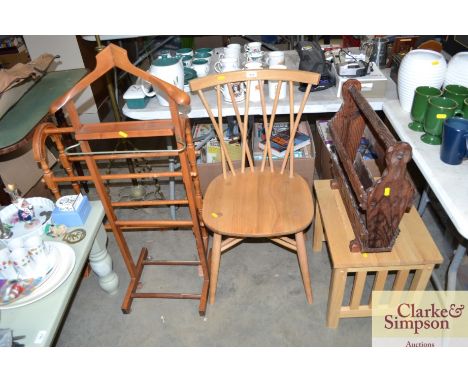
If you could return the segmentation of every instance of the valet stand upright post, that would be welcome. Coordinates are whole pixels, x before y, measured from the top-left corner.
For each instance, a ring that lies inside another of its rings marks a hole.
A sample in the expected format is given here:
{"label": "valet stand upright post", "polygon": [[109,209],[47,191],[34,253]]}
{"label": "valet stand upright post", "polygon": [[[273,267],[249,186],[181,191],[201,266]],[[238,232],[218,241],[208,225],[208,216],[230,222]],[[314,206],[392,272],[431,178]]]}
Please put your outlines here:
{"label": "valet stand upright post", "polygon": [[[190,104],[190,98],[186,93],[132,65],[127,56],[127,51],[111,43],[96,56],[96,68],[50,106],[50,110],[54,112],[63,108],[68,115],[71,126],[58,128],[50,123],[44,123],[36,129],[33,141],[35,159],[39,162],[44,173],[44,180],[56,198],[60,197],[58,183],[71,182],[75,192],[80,192],[79,181],[92,181],[101,200],[108,220],[105,228],[112,230],[130,276],[130,281],[121,308],[124,313],[129,313],[134,298],[199,299],[199,315],[205,315],[209,280],[206,252],[208,245],[208,234],[201,220],[202,200],[189,119],[179,113],[178,106]],[[81,124],[73,99],[92,83],[115,67],[150,82],[156,89],[167,96],[171,118],[167,120],[115,122],[89,124]],[[149,257],[147,248],[142,248],[137,263],[134,262],[122,230],[190,228],[195,238],[198,261],[153,260]],[[170,176],[182,178],[186,193],[186,199],[113,202],[107,192],[104,181],[113,180],[155,178],[170,178]],[[153,293],[136,291],[145,265],[186,266],[201,267],[203,281],[200,293]],[[178,157],[180,162],[180,171],[169,171],[121,174],[101,174],[97,161],[142,158]],[[189,207],[191,220],[122,220],[117,218],[114,207],[145,207],[162,205],[185,205]],[[125,138],[167,138],[175,139],[177,149],[169,150],[103,151],[97,152],[91,150],[90,141]],[[48,165],[45,146],[45,141],[50,136],[58,149],[60,161],[68,176],[55,176]],[[64,134],[74,134],[82,152],[69,152],[69,148],[64,147],[62,140]],[[73,171],[72,162],[86,162],[89,175],[77,176]]]}

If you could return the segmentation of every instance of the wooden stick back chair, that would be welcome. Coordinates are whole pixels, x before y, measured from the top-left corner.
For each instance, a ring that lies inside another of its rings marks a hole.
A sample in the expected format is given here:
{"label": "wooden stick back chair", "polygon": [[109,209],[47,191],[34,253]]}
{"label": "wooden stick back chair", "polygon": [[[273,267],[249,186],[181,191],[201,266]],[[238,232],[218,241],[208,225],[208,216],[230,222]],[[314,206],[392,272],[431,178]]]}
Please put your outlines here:
{"label": "wooden stick back chair", "polygon": [[[209,280],[205,249],[208,245],[206,229],[200,225],[202,201],[189,119],[179,114],[178,106],[190,104],[190,98],[186,93],[134,66],[129,61],[125,50],[111,43],[96,56],[97,61],[96,68],[50,106],[51,113],[63,108],[67,112],[71,123],[71,127],[57,128],[51,123],[41,124],[35,132],[33,144],[35,158],[40,164],[44,173],[44,180],[56,198],[60,197],[58,183],[71,182],[76,193],[80,192],[79,181],[92,181],[101,200],[108,220],[107,228],[112,230],[130,276],[130,282],[122,306],[123,313],[129,313],[134,298],[155,298],[200,299],[199,312],[205,314]],[[171,120],[113,122],[105,123],[81,124],[73,99],[92,83],[113,68],[119,68],[151,83],[153,87],[166,94],[169,102]],[[148,256],[148,250],[143,248],[135,265],[130,250],[123,234],[123,229],[171,229],[179,227],[191,228],[195,237],[198,261],[151,260]],[[166,200],[122,201],[112,202],[105,188],[104,181],[120,179],[169,178],[181,177],[186,191],[186,199]],[[200,266],[203,273],[203,284],[200,293],[146,293],[136,291],[145,265]],[[117,174],[101,174],[97,162],[106,160],[143,158],[178,157],[180,162],[180,171],[172,171]],[[147,138],[160,138],[173,137],[177,144],[175,150],[151,150],[127,152],[92,152],[89,141],[122,138]],[[144,207],[162,205],[188,205],[191,216],[191,220],[122,220],[117,218],[114,208],[121,207]],[[60,161],[68,176],[55,176],[48,166],[45,147],[45,142],[48,137],[52,138],[58,149]],[[81,152],[72,154],[65,149],[62,142],[62,135],[72,133],[80,144]],[[89,175],[81,176],[75,175],[70,163],[84,161],[88,167]]]}
{"label": "wooden stick back chair", "polygon": [[[210,118],[220,143],[223,173],[210,183],[204,196],[203,219],[205,224],[213,233],[213,243],[211,251],[210,286],[210,304],[214,303],[219,270],[221,253],[247,238],[267,238],[297,253],[305,291],[308,303],[312,303],[312,293],[303,232],[311,223],[313,216],[312,196],[306,181],[294,172],[294,139],[290,139],[281,166],[275,169],[270,139],[277,112],[282,84],[286,82],[289,95],[288,103],[289,109],[290,137],[294,137],[312,86],[318,83],[320,74],[294,70],[247,70],[221,73],[190,81],[191,90],[197,92]],[[253,86],[258,86],[266,139],[261,163],[255,167],[247,141],[249,109],[251,102],[250,96]],[[224,141],[223,128],[223,112],[222,87],[228,90],[240,131],[242,152],[240,168],[235,168]],[[278,81],[275,97],[271,108],[267,108],[264,89],[266,81]],[[294,83],[306,83],[307,87],[299,106],[298,110],[294,110]],[[242,105],[236,101],[233,88],[245,83],[245,99]],[[210,106],[204,91],[214,90],[216,95],[216,105]]]}

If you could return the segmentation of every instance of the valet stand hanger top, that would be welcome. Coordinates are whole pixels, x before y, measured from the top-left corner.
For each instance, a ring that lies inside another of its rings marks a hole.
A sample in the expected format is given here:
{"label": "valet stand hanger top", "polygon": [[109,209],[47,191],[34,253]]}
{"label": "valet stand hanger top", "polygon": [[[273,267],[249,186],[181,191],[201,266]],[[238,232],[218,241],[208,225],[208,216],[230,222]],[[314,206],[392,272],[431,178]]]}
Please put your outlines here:
{"label": "valet stand hanger top", "polygon": [[[205,314],[209,280],[205,249],[208,244],[208,236],[200,220],[202,208],[202,200],[189,119],[179,113],[178,105],[190,105],[190,97],[180,89],[157,78],[131,64],[124,49],[110,44],[96,56],[96,67],[69,91],[52,103],[50,108],[51,114],[62,108],[67,111],[71,126],[58,128],[50,123],[39,125],[35,132],[33,145],[35,159],[40,162],[44,175],[44,180],[57,199],[60,195],[57,183],[71,182],[75,192],[79,192],[79,181],[93,181],[109,222],[104,226],[112,231],[130,276],[130,282],[124,297],[122,308],[123,313],[129,313],[134,298],[200,299],[199,314]],[[155,88],[167,95],[171,118],[164,120],[136,121],[124,121],[82,124],[73,99],[95,81],[114,67],[121,69],[151,83]],[[191,228],[195,237],[198,261],[152,260],[146,248],[142,248],[138,261],[135,263],[122,231],[124,229],[173,229],[175,228]],[[113,180],[155,178],[174,177],[182,178],[186,193],[186,198],[174,200],[151,200],[115,202],[111,200],[104,186],[104,181]],[[154,293],[137,291],[145,265],[180,266],[200,266],[203,274],[201,293]],[[136,158],[174,157],[178,156],[180,163],[180,171],[136,173],[132,171],[127,174],[102,174],[96,161]],[[177,144],[177,150],[154,150],[119,152],[92,152],[89,141],[96,140],[120,138],[150,138],[153,137],[174,137]],[[180,220],[123,220],[118,218],[114,211],[114,207],[146,207],[161,205],[187,205],[192,219]],[[51,136],[58,149],[60,161],[68,176],[55,176],[48,166],[44,145],[47,136]],[[72,155],[64,149],[61,139],[61,134],[73,133],[80,144],[82,152]],[[85,161],[90,175],[77,176],[73,173],[71,162]]]}
{"label": "valet stand hanger top", "polygon": [[174,87],[159,79],[145,71],[138,68],[133,65],[128,58],[127,51],[111,43],[96,56],[96,68],[86,76],[71,89],[52,103],[50,107],[50,112],[53,113],[60,109],[92,83],[110,70],[116,67],[145,80],[149,82],[154,86],[170,96],[178,105],[190,105],[190,98],[187,93],[178,90]]}
{"label": "valet stand hanger top", "polygon": [[[122,138],[122,129],[125,137],[132,138],[152,136],[167,136],[175,132],[176,141],[182,145],[179,149],[183,149],[186,143],[179,138],[184,137],[183,124],[180,117],[178,106],[190,105],[190,98],[188,94],[140,69],[134,66],[128,58],[127,51],[114,44],[110,44],[96,56],[96,67],[70,90],[51,104],[49,110],[52,114],[63,108],[68,112],[73,128],[60,128],[60,133],[75,133],[77,140]],[[94,124],[81,124],[73,99],[93,83],[113,68],[118,68],[151,83],[154,87],[168,95],[172,124],[170,120],[113,122]],[[68,151],[74,149],[79,144],[64,149],[65,155],[79,155]],[[141,150],[142,153],[161,152],[166,150]],[[45,130],[50,134],[59,132],[49,128]],[[107,152],[93,152],[93,154],[110,154]]]}

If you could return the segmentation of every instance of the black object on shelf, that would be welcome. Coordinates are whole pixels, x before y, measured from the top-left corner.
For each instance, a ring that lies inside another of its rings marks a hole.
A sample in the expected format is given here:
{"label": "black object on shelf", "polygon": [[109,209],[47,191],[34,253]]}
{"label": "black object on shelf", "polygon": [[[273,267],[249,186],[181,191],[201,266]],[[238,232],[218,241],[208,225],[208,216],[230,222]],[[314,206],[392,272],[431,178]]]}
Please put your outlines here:
{"label": "black object on shelf", "polygon": [[[301,70],[319,73],[321,77],[319,84],[312,87],[312,91],[317,91],[324,90],[333,86],[335,86],[335,79],[331,72],[331,65],[326,60],[324,51],[321,49],[320,44],[316,41],[301,41],[295,46],[300,59],[299,70]],[[300,83],[299,90],[303,92],[306,90],[306,84]]]}

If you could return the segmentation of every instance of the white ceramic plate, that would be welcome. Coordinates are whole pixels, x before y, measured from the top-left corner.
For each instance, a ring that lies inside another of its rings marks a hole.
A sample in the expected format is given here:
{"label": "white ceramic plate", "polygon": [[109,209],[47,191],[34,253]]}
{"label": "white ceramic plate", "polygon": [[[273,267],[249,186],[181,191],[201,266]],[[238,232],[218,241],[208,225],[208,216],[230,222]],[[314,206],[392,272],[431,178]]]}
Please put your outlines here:
{"label": "white ceramic plate", "polygon": [[55,266],[46,280],[35,289],[32,293],[22,298],[20,298],[11,303],[3,305],[0,305],[0,310],[13,309],[33,303],[47,296],[59,287],[68,277],[74,268],[75,262],[75,254],[73,248],[65,243],[54,242],[47,242],[56,252],[56,261]]}
{"label": "white ceramic plate", "polygon": [[[20,237],[25,238],[34,235],[42,235],[44,225],[48,223],[52,212],[55,206],[54,202],[46,198],[38,197],[26,198],[26,200],[33,205],[36,218],[40,219],[41,224],[31,228],[32,229],[27,229],[24,222],[16,221],[17,211],[16,207],[12,204],[11,204],[0,211],[0,218],[4,224],[11,224],[13,234],[10,239],[0,240],[4,243],[7,244],[9,240]],[[50,214],[45,215],[46,212]]]}

